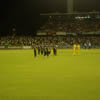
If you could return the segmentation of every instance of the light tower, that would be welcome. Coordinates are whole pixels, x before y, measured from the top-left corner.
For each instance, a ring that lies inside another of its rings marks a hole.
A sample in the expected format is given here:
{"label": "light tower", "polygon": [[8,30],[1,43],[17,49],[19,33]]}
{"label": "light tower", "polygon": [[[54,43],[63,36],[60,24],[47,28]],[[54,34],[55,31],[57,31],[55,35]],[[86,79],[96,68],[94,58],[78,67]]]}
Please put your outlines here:
{"label": "light tower", "polygon": [[67,13],[73,13],[73,0],[67,0]]}

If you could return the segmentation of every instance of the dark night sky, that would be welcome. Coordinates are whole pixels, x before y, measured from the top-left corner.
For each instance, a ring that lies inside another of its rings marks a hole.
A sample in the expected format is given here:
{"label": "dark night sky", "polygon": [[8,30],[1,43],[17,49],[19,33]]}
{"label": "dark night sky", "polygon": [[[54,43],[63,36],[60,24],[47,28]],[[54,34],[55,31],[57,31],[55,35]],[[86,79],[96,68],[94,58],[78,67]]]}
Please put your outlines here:
{"label": "dark night sky", "polygon": [[[40,17],[39,15],[42,11],[43,13],[48,12],[66,12],[67,9],[65,4],[67,4],[66,1],[67,0],[0,0],[0,32],[7,32],[11,26],[12,24],[16,24],[17,27],[17,31],[20,32],[35,32],[33,31],[39,27],[39,26],[40,20],[39,22]],[[100,2],[100,0],[74,0],[74,10],[79,11],[83,11],[83,12],[96,10],[99,11],[100,11],[100,6],[99,8]]]}

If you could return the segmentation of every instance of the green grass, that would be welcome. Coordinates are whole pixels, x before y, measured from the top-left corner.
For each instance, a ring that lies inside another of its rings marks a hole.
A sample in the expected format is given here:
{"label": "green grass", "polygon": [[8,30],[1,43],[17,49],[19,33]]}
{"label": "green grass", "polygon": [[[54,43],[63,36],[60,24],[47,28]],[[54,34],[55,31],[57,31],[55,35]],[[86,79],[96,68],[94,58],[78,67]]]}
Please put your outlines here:
{"label": "green grass", "polygon": [[0,100],[100,100],[100,51],[99,49],[97,50],[81,50],[81,54],[78,56],[73,56],[72,54],[72,50],[59,50],[58,52],[58,56],[56,56],[56,57],[52,55],[49,57],[39,56],[36,58],[34,58],[33,51],[31,50],[0,50]]}

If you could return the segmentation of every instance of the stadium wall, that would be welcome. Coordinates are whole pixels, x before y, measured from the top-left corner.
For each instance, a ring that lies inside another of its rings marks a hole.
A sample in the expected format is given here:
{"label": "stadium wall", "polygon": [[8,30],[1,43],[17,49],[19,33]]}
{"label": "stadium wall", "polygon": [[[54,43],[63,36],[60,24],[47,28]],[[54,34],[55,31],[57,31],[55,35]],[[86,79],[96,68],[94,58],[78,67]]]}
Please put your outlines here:
{"label": "stadium wall", "polygon": [[[7,46],[9,47],[4,46],[0,46],[0,50],[30,50],[34,48],[31,46]],[[74,47],[69,45],[67,46],[66,46],[62,45],[64,46],[60,45],[56,47],[59,49],[72,49]],[[100,49],[100,46],[91,46],[91,49]],[[85,47],[83,46],[80,47],[83,49],[85,49]],[[37,45],[36,47],[38,47]],[[52,46],[52,48],[53,48],[53,47]],[[87,48],[88,48],[88,47],[87,46]]]}
{"label": "stadium wall", "polygon": [[32,49],[32,46],[7,46],[9,47],[5,46],[0,46],[0,50],[12,50],[17,49],[15,50],[19,49],[17,50],[21,49],[28,50],[28,49]]}

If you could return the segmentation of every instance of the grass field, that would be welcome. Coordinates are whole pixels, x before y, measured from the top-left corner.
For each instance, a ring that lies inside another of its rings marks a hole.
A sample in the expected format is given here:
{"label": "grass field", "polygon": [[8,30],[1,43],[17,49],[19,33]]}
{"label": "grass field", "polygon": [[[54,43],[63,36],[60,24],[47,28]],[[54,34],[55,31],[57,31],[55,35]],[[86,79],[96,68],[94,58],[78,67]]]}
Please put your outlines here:
{"label": "grass field", "polygon": [[34,58],[33,51],[31,50],[0,50],[0,100],[100,100],[100,51],[99,49],[97,50],[81,50],[81,54],[78,56],[73,56],[72,54],[72,50],[58,50],[58,54],[56,57],[52,55],[49,57],[39,56],[36,58]]}

